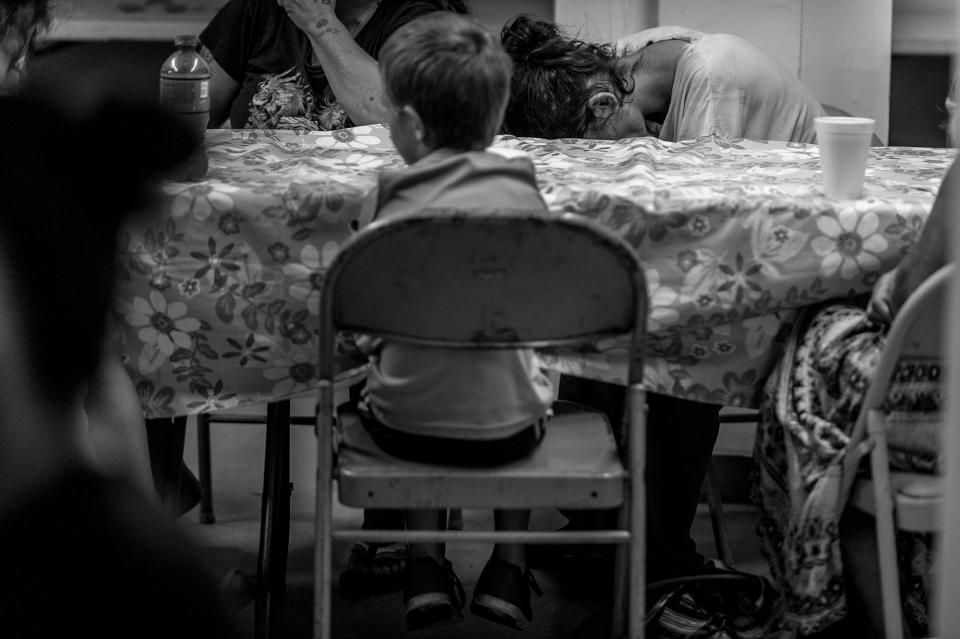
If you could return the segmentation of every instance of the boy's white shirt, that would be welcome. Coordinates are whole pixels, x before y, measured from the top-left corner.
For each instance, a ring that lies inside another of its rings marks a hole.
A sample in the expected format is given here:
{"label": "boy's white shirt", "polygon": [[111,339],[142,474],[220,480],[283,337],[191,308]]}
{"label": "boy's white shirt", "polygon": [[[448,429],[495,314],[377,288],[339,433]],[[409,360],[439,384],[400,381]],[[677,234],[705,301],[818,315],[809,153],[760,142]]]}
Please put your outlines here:
{"label": "boy's white shirt", "polygon": [[[379,190],[379,183],[376,183],[370,191],[362,198],[358,222],[360,228],[367,226],[373,219],[376,214]],[[485,149],[485,151],[496,154],[509,159],[520,157],[525,157],[533,160],[532,156],[527,152],[517,149],[496,146],[496,141],[493,145]]]}

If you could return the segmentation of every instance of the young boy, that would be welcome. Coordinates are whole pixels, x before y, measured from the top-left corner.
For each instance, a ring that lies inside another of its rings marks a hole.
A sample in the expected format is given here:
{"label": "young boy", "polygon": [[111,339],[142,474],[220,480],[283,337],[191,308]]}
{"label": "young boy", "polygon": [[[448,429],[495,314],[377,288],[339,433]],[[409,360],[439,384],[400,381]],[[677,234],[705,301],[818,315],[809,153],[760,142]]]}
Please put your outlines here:
{"label": "young boy", "polygon": [[[509,95],[512,63],[495,37],[466,17],[441,12],[417,19],[397,31],[382,48],[380,66],[392,140],[409,167],[380,175],[377,218],[399,216],[428,208],[455,211],[475,210],[478,214],[507,209],[550,215],[537,189],[532,163],[526,159],[508,159],[485,150],[498,132]],[[547,377],[535,367],[531,350],[464,350],[418,347],[387,342],[371,351],[371,369],[360,406],[366,426],[383,450],[405,458],[449,464],[495,465],[526,455],[539,444],[554,392]],[[462,591],[440,544],[410,544],[404,590],[407,625],[410,630],[461,619]],[[470,609],[475,614],[515,628],[524,628],[531,621],[530,590],[532,579],[526,565],[522,545],[497,544],[479,579]],[[444,521],[444,511],[415,510],[404,513],[407,529],[440,529]],[[530,511],[496,510],[495,525],[500,530],[526,530]]]}

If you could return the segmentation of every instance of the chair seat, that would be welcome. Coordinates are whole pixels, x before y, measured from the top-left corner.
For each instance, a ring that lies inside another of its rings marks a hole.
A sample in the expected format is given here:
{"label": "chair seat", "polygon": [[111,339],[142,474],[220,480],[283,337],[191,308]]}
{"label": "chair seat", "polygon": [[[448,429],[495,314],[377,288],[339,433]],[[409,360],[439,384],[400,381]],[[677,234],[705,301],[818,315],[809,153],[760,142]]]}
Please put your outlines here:
{"label": "chair seat", "polygon": [[531,508],[553,506],[572,508],[608,508],[620,505],[624,499],[623,489],[626,472],[619,458],[615,441],[607,420],[600,412],[582,411],[559,414],[549,420],[542,444],[529,456],[502,466],[473,468],[417,463],[390,456],[378,448],[353,409],[341,409],[337,415],[342,438],[338,455],[337,470],[339,497],[343,504],[354,507],[425,508],[449,507],[472,508]]}
{"label": "chair seat", "polygon": [[[940,529],[939,506],[942,501],[943,491],[943,477],[933,475],[904,472],[891,472],[890,477],[894,503],[897,527],[904,530],[922,532]],[[875,502],[873,481],[869,479],[858,479],[852,488],[849,504],[864,512],[875,514]]]}

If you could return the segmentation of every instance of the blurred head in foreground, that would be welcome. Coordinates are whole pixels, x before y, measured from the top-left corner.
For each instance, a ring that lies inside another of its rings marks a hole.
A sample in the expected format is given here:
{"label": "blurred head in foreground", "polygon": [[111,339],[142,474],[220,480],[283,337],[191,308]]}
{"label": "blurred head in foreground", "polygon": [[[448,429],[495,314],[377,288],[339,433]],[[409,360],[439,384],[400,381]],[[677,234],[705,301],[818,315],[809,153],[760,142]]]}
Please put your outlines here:
{"label": "blurred head in foreground", "polygon": [[189,133],[159,111],[107,102],[85,116],[74,115],[39,98],[22,96],[0,96],[0,285],[3,350],[15,349],[4,361],[21,363],[17,375],[5,381],[27,384],[43,395],[45,403],[69,402],[83,386],[99,360],[113,286],[117,232],[126,217],[149,206],[157,180],[189,152]]}

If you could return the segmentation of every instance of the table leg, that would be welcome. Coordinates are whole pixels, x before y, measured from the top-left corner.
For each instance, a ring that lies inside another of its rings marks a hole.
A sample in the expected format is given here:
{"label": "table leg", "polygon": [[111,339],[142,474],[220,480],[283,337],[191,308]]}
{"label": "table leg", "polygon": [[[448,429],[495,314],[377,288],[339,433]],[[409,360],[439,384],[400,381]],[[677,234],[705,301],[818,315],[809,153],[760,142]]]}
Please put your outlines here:
{"label": "table leg", "polygon": [[187,418],[183,417],[147,419],[146,424],[152,471],[155,485],[163,507],[175,520],[180,514],[181,469],[183,461],[184,444]]}
{"label": "table leg", "polygon": [[258,590],[255,615],[255,635],[257,639],[279,637],[282,633],[287,558],[289,538],[291,485],[289,475],[289,447],[290,403],[286,401],[268,403],[265,462],[261,512],[261,530],[257,572]]}

